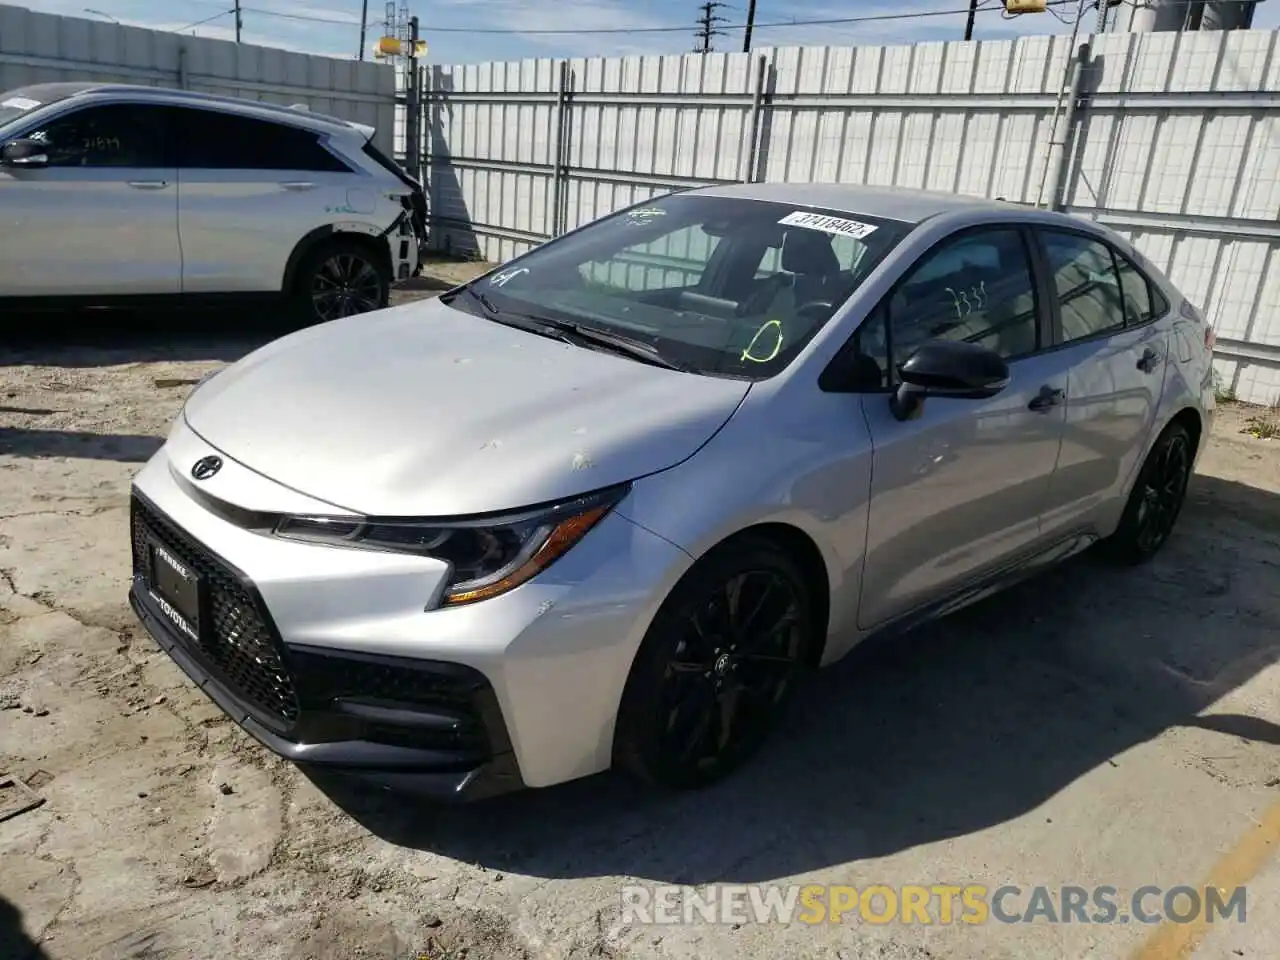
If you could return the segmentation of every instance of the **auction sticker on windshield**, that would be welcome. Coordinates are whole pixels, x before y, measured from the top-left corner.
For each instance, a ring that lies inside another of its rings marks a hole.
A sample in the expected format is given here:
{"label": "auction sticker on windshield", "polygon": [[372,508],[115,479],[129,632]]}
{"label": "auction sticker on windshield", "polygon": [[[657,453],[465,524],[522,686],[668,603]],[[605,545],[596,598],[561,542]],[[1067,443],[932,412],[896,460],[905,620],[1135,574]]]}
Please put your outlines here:
{"label": "auction sticker on windshield", "polygon": [[861,240],[875,231],[876,226],[853,220],[797,210],[778,221],[780,225],[797,226],[821,231],[829,234],[847,236]]}
{"label": "auction sticker on windshield", "polygon": [[41,105],[38,101],[22,97],[14,97],[0,103],[0,107],[7,107],[25,111]]}

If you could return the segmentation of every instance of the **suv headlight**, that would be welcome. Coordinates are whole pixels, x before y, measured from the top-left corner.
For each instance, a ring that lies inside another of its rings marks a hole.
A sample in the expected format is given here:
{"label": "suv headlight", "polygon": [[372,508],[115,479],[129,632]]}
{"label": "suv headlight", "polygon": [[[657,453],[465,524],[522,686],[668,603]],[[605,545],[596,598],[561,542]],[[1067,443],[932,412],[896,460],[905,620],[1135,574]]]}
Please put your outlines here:
{"label": "suv headlight", "polygon": [[348,518],[313,516],[287,516],[277,523],[273,533],[281,538],[433,557],[449,564],[450,569],[441,605],[456,606],[487,599],[510,591],[546,568],[583,538],[630,491],[627,484],[549,505],[507,514],[445,521],[390,518]]}

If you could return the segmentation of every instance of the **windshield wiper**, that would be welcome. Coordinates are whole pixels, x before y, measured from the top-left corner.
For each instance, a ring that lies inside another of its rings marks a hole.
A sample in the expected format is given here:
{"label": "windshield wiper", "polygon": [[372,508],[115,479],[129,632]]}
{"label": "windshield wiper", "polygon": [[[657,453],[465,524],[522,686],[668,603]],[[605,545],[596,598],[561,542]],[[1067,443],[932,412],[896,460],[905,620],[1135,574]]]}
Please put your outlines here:
{"label": "windshield wiper", "polygon": [[456,298],[459,293],[466,293],[479,302],[482,307],[491,318],[495,318],[502,313],[488,296],[482,292],[474,288],[473,284],[467,284],[454,291],[447,302],[451,303]]}
{"label": "windshield wiper", "polygon": [[659,367],[688,373],[690,368],[668,358],[650,343],[621,334],[612,333],[582,324],[545,317],[514,313],[497,307],[487,295],[468,284],[457,291],[467,293],[477,301],[490,319],[525,331],[581,346],[585,344],[604,348]]}
{"label": "windshield wiper", "polygon": [[667,369],[688,372],[689,368],[667,357],[654,345],[642,340],[624,335],[605,331],[583,324],[543,317],[530,317],[535,321],[559,332],[594,346],[599,346],[644,362]]}

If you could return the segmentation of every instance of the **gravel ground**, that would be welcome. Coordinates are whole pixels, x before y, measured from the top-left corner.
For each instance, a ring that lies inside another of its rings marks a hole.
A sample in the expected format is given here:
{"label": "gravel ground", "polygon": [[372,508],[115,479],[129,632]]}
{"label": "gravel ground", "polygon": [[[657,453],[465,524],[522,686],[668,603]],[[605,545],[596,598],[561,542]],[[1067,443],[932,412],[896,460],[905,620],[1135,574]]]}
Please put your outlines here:
{"label": "gravel ground", "polygon": [[[173,321],[120,332],[39,326],[0,353],[0,771],[25,779],[45,800],[41,807],[0,822],[0,959],[31,949],[58,960],[252,957],[256,960],[458,958],[902,958],[1122,957],[1152,932],[1135,926],[621,926],[617,895],[626,878],[652,882],[984,883],[1117,885],[1200,883],[1268,817],[1280,796],[1280,632],[1280,442],[1247,434],[1253,410],[1224,407],[1178,531],[1157,561],[1136,571],[1108,572],[1089,557],[893,644],[860,651],[822,677],[796,728],[742,775],[706,793],[671,797],[642,793],[608,775],[456,811],[308,780],[252,742],[205,700],[143,633],[126,606],[128,479],[157,447],[193,382],[279,332],[226,316],[178,334]],[[1280,884],[1275,865],[1262,855],[1250,871],[1250,923],[1205,937],[1198,957],[1274,957]],[[450,265],[449,282],[477,268]]]}

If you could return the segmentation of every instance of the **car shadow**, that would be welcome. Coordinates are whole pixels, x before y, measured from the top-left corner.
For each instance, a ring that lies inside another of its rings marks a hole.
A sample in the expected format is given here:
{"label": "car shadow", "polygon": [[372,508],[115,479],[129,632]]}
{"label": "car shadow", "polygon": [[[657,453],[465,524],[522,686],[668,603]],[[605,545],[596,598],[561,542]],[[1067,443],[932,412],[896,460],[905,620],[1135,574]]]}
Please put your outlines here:
{"label": "car shadow", "polygon": [[0,454],[29,458],[61,458],[105,460],[132,463],[144,463],[162,446],[164,438],[146,435],[98,434],[82,431],[68,431],[7,427],[0,426]]}
{"label": "car shadow", "polygon": [[75,368],[109,366],[131,363],[209,361],[232,362],[253,349],[297,328],[280,315],[278,307],[256,305],[238,308],[137,311],[133,310],[102,310],[30,312],[6,312],[0,320],[0,366],[36,365]]}
{"label": "car shadow", "polygon": [[0,956],[8,960],[49,960],[48,954],[24,932],[21,914],[17,907],[4,898],[0,896]]}
{"label": "car shadow", "polygon": [[[760,882],[893,853],[985,829],[1026,814],[1096,767],[1125,767],[1125,752],[1175,727],[1194,727],[1270,743],[1280,742],[1280,727],[1255,717],[1203,711],[1278,659],[1277,622],[1258,573],[1235,553],[1251,516],[1280,516],[1280,497],[1242,484],[1196,476],[1179,528],[1156,559],[1140,568],[1111,568],[1091,552],[1002,594],[903,636],[865,644],[816,678],[793,723],[746,769],[710,790],[680,794],[641,790],[610,773],[551,788],[514,794],[471,806],[439,807],[395,795],[371,793],[339,779],[316,783],[371,832],[397,845],[427,850],[491,868],[550,878],[622,875],[672,883]],[[1280,566],[1280,545],[1274,537],[1252,541],[1253,562]],[[1223,524],[1232,524],[1236,543],[1224,543]]]}

